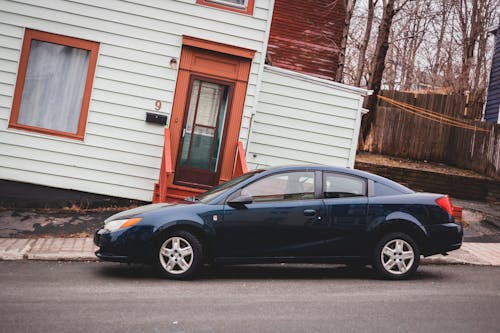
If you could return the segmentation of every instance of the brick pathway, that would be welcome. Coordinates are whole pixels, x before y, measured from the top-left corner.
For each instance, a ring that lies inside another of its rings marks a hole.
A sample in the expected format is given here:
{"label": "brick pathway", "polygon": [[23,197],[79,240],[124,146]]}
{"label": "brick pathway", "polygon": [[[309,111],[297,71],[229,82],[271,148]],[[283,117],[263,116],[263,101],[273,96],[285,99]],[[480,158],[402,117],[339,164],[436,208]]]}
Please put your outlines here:
{"label": "brick pathway", "polygon": [[12,239],[4,238],[0,240],[0,260],[18,260],[23,259],[27,252],[31,249],[32,245],[36,240],[30,239]]}
{"label": "brick pathway", "polygon": [[92,238],[41,238],[39,239],[0,239],[0,259],[3,260],[29,259],[40,260],[96,260],[94,252],[98,249],[93,243]]}

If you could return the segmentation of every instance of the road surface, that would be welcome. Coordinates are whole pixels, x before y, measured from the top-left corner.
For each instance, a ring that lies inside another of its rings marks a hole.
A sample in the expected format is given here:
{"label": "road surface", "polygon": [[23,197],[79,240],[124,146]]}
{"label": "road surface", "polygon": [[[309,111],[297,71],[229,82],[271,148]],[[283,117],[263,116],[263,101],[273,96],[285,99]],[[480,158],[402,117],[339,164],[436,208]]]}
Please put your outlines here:
{"label": "road surface", "polygon": [[351,269],[341,266],[299,266],[287,265],[231,267],[204,272],[199,280],[186,282],[157,279],[148,266],[128,266],[123,264],[103,263],[20,261],[13,262],[0,262],[0,332],[253,332],[442,332],[500,332],[500,267],[449,265],[443,266],[423,265],[412,280],[400,282],[375,280],[370,269]]}

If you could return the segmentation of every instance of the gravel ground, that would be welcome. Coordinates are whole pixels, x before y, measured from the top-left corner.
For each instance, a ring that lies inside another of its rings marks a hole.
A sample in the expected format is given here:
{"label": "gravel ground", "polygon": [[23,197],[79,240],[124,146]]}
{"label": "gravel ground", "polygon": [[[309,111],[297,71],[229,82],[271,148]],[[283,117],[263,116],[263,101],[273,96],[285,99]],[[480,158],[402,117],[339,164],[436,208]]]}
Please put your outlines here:
{"label": "gravel ground", "polygon": [[32,238],[55,237],[91,237],[95,231],[102,226],[105,219],[120,210],[82,210],[74,211],[62,209],[61,210],[49,209],[20,209],[14,210],[4,209],[0,211],[0,237],[7,238]]}

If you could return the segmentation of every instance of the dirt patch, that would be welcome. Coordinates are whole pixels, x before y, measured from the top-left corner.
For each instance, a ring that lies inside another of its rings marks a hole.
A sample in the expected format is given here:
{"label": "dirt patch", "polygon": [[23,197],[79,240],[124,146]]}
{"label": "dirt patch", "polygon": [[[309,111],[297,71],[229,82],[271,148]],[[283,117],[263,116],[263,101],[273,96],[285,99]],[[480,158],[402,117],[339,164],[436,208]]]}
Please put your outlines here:
{"label": "dirt patch", "polygon": [[0,210],[0,237],[19,238],[69,237],[92,237],[95,231],[101,227],[105,219],[123,209],[117,210],[102,209],[85,211],[83,210],[76,211],[64,210],[44,210]]}
{"label": "dirt patch", "polygon": [[472,242],[500,242],[500,209],[497,205],[480,202],[455,199],[451,199],[454,205],[458,205],[463,207],[463,220],[466,225],[464,229],[464,240]]}
{"label": "dirt patch", "polygon": [[483,176],[473,171],[458,168],[439,163],[424,161],[417,161],[409,159],[366,153],[359,151],[356,157],[356,161],[364,163],[368,163],[382,165],[393,167],[405,168],[418,170],[422,170],[444,174],[478,178],[483,179],[488,179],[488,177]]}

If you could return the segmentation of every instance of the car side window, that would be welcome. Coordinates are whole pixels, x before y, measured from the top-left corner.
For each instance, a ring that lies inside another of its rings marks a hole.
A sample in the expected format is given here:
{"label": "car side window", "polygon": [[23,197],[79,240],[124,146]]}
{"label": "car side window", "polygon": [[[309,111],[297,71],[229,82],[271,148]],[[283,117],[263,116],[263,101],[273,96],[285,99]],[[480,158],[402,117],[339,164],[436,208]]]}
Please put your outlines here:
{"label": "car side window", "polygon": [[348,197],[367,196],[367,183],[366,179],[354,176],[344,174],[336,173],[325,173],[323,185],[324,189],[324,198],[341,198]]}
{"label": "car side window", "polygon": [[400,191],[383,184],[379,183],[380,182],[375,182],[375,196],[384,196],[399,195],[403,193],[403,192]]}
{"label": "car side window", "polygon": [[241,195],[247,195],[252,197],[254,202],[278,201],[289,200],[295,200],[314,199],[314,190],[315,186],[314,177],[314,172],[287,172],[269,176],[253,183],[242,189]]}

